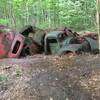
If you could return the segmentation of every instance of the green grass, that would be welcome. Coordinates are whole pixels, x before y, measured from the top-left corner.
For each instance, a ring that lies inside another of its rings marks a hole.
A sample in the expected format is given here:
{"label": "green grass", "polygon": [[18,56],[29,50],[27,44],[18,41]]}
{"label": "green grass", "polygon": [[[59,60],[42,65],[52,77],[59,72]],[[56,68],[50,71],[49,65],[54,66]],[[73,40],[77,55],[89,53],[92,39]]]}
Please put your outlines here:
{"label": "green grass", "polygon": [[16,71],[16,76],[18,77],[22,75],[22,70],[19,68],[17,68]]}
{"label": "green grass", "polygon": [[8,80],[8,77],[6,75],[2,75],[1,73],[0,78],[0,82]]}

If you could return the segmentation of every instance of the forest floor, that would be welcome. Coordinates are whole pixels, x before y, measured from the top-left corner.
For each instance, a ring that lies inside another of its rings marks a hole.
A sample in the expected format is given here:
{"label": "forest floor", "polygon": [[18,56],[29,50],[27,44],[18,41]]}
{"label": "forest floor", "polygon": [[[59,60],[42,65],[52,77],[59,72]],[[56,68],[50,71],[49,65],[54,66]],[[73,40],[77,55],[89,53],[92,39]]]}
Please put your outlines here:
{"label": "forest floor", "polygon": [[29,56],[25,58],[15,59],[9,59],[11,58],[5,59],[0,59],[0,100],[100,100],[100,55],[94,55],[84,54],[86,55],[72,56],[68,56],[70,57],[65,56],[61,57],[55,56],[51,56],[39,55]]}

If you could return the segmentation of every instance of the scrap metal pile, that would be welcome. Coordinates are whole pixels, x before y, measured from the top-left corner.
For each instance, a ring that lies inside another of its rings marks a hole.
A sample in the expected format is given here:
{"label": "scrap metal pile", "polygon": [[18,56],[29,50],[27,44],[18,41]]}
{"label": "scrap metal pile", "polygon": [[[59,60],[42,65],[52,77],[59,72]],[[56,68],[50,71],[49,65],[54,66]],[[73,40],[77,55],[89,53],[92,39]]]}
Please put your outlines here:
{"label": "scrap metal pile", "polygon": [[48,32],[45,30],[40,29],[35,27],[29,26],[25,27],[22,31],[18,33],[18,32],[13,31],[7,27],[3,25],[0,25],[0,58],[10,57],[11,58],[24,57],[28,55],[32,55],[36,54],[45,53],[46,55],[50,54],[57,55],[64,55],[70,53],[80,54],[89,52],[90,53],[96,54],[99,53],[98,42],[98,38],[97,34],[96,34],[89,32],[88,32],[84,34],[79,34],[76,32],[74,32],[70,29],[66,27],[65,28],[61,30],[57,30],[49,32]]}

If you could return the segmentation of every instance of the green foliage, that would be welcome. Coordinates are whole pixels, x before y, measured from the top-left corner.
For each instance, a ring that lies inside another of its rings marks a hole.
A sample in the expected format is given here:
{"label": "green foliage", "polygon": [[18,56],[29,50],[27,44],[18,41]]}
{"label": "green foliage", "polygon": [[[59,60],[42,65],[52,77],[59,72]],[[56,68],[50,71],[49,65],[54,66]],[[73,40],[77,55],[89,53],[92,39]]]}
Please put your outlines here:
{"label": "green foliage", "polygon": [[0,24],[7,25],[8,21],[7,19],[0,19]]}
{"label": "green foliage", "polygon": [[22,75],[22,70],[19,68],[17,68],[16,71],[16,76],[18,76],[18,77]]}
{"label": "green foliage", "polygon": [[6,75],[2,75],[1,73],[0,78],[0,82],[8,80],[8,77]]}
{"label": "green foliage", "polygon": [[1,0],[0,3],[1,3],[0,6],[0,24],[7,24],[7,25],[12,27],[18,30],[19,30],[24,26],[29,24],[33,24],[33,19],[37,20],[36,21],[36,25],[37,27],[46,28],[54,28],[64,26],[72,27],[76,29],[81,30],[85,29],[86,30],[90,28],[91,30],[91,28],[96,26],[95,18],[96,10],[96,0]]}

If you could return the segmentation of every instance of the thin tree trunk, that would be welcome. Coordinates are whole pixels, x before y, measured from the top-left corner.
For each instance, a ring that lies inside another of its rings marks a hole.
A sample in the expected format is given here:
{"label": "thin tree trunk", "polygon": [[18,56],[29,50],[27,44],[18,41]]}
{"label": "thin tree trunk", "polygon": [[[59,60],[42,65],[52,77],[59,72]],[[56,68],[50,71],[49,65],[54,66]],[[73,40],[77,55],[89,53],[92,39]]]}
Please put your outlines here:
{"label": "thin tree trunk", "polygon": [[100,21],[99,23],[100,19],[99,17],[100,17],[99,4],[100,6],[100,0],[97,0],[97,11],[96,18],[97,26],[97,30],[99,38],[99,54],[100,52]]}

